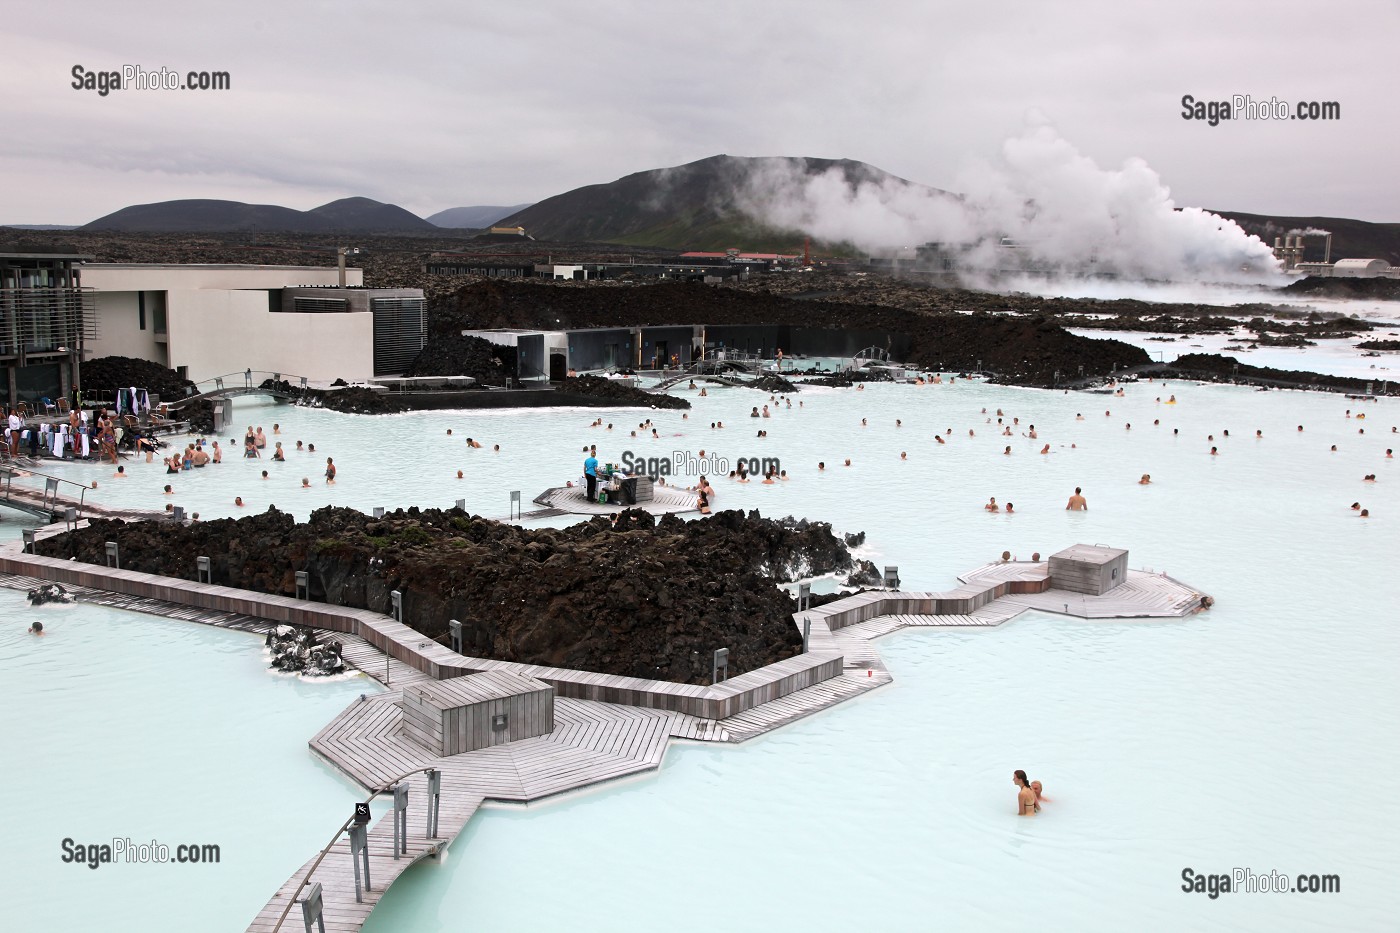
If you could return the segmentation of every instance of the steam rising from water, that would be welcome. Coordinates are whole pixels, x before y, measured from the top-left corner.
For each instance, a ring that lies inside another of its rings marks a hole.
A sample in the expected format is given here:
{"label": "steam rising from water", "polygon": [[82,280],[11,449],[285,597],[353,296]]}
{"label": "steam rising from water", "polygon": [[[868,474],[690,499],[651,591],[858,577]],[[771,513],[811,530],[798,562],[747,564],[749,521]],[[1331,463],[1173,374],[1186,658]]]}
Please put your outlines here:
{"label": "steam rising from water", "polygon": [[961,197],[891,177],[850,177],[837,168],[808,176],[799,161],[775,162],[750,177],[738,200],[750,216],[773,227],[802,230],[829,242],[851,242],[873,254],[914,259],[914,248],[934,241],[962,277],[974,280],[1021,272],[1075,278],[1108,275],[1131,280],[1283,284],[1270,247],[1229,220],[1197,208],[1176,209],[1166,184],[1142,159],[1132,158],[1116,169],[1103,169],[1043,123],[1004,143],[998,161],[977,166],[960,180]]}

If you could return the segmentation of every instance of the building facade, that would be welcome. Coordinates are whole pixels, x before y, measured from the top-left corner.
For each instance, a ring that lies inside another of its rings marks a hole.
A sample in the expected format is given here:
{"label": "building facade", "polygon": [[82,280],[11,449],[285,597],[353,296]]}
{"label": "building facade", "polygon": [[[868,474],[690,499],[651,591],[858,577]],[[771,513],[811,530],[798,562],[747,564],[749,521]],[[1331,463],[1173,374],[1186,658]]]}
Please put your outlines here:
{"label": "building facade", "polygon": [[341,378],[352,381],[401,372],[423,346],[426,332],[426,308],[422,290],[363,288],[361,269],[347,269],[343,287],[335,267],[170,264],[89,263],[82,267],[83,284],[92,289],[96,321],[95,334],[85,342],[86,358],[116,355],[151,360],[176,370],[196,382],[249,369],[325,381]]}
{"label": "building facade", "polygon": [[71,252],[21,248],[13,252],[0,252],[0,364],[4,370],[0,391],[9,405],[67,397],[78,377],[84,345],[96,339],[98,332],[92,290],[81,282],[82,264],[92,256]]}

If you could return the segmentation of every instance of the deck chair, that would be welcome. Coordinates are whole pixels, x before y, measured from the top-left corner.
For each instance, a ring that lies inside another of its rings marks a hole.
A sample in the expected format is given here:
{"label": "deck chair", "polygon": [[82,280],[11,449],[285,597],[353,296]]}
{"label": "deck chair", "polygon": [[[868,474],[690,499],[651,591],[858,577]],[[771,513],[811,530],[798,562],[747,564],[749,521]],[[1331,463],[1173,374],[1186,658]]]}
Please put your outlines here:
{"label": "deck chair", "polygon": [[45,410],[45,415],[57,414],[57,407],[49,397],[42,397],[41,402]]}
{"label": "deck chair", "polygon": [[67,398],[60,398],[57,402],[57,409],[59,414],[67,415],[71,409],[70,403]]}

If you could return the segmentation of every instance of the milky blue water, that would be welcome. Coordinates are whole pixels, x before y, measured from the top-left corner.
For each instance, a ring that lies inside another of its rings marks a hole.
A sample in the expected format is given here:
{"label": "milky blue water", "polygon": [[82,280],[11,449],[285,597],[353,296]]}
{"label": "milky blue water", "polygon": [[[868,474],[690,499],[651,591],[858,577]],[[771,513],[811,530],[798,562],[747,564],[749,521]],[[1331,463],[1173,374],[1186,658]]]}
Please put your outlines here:
{"label": "milky blue water", "polygon": [[[939,589],[1007,549],[1022,559],[1084,541],[1129,548],[1131,566],[1162,570],[1217,597],[1212,612],[1172,622],[1082,622],[1030,614],[995,630],[903,632],[880,641],[895,684],[741,747],[674,747],[659,775],[523,811],[491,811],[475,818],[443,864],[417,867],[394,887],[372,920],[372,930],[696,930],[713,928],[1043,929],[1391,929],[1400,903],[1392,880],[1400,866],[1400,800],[1387,788],[1400,768],[1396,556],[1400,554],[1400,474],[1384,450],[1396,446],[1396,402],[1362,403],[1331,395],[1174,383],[1129,385],[1123,398],[958,383],[802,391],[790,409],[748,389],[712,389],[691,412],[620,410],[424,413],[375,419],[240,402],[238,423],[282,424],[283,440],[311,440],[341,468],[335,487],[322,485],[309,454],[288,464],[231,462],[174,480],[180,505],[208,516],[237,513],[232,496],[305,514],[318,505],[446,505],[465,497],[472,512],[503,516],[512,488],[531,496],[579,475],[584,444],[598,443],[600,460],[631,453],[778,457],[791,479],[771,485],[717,480],[716,507],[808,516],[870,535],[863,555],[898,567],[907,588]],[[1212,873],[1242,869],[1340,875],[1341,894],[1203,896],[1180,890],[1183,868]],[[132,479],[108,481],[109,468],[69,464],[65,476],[100,479],[100,502],[160,507],[163,471],[135,463]],[[1035,820],[1017,819],[1010,772],[1017,767],[1044,781],[1051,801]],[[324,821],[297,845],[273,849],[295,864],[319,847]],[[1074,486],[1083,486],[1089,512],[1063,510]],[[988,496],[1016,505],[1012,515],[983,512]],[[218,928],[240,929],[249,914],[230,908]],[[1006,438],[995,423],[997,407],[1020,422]],[[649,416],[662,438],[627,435]],[[746,417],[767,402],[773,418]],[[329,716],[303,728],[303,743]],[[468,452],[464,434],[487,445]],[[134,714],[124,729],[146,731]]]}
{"label": "milky blue water", "polygon": [[[324,684],[268,673],[259,636],[89,605],[30,607],[23,591],[0,590],[0,754],[8,791],[0,816],[0,871],[7,880],[2,927],[8,933],[51,931],[151,931],[242,930],[282,882],[326,842],[364,794],[310,751],[307,741],[360,693],[380,689],[364,676]],[[216,844],[220,858],[213,864],[98,863],[98,868],[63,860],[65,837],[78,846],[112,844],[114,839],[166,844]],[[39,638],[25,633],[32,620],[42,620],[49,634]]]}

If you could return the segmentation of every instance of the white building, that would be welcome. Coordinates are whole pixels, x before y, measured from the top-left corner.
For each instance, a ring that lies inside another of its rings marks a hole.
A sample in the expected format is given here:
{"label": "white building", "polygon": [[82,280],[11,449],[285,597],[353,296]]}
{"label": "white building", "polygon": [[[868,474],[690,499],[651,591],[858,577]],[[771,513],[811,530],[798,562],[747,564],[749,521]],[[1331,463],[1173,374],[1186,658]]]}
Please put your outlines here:
{"label": "white building", "polygon": [[249,369],[322,380],[341,378],[351,381],[401,372],[425,343],[425,301],[420,289],[365,289],[361,269],[346,269],[346,287],[339,287],[337,268],[257,265],[88,263],[81,265],[82,286],[94,290],[97,334],[85,340],[85,358],[117,355],[147,359],[166,365],[196,382]]}
{"label": "white building", "polygon": [[1376,258],[1368,259],[1341,259],[1333,264],[1332,277],[1376,278],[1385,277],[1395,277],[1397,273],[1386,260]]}

